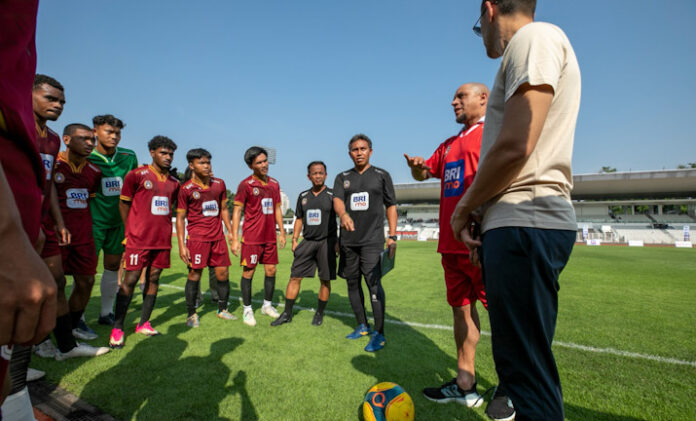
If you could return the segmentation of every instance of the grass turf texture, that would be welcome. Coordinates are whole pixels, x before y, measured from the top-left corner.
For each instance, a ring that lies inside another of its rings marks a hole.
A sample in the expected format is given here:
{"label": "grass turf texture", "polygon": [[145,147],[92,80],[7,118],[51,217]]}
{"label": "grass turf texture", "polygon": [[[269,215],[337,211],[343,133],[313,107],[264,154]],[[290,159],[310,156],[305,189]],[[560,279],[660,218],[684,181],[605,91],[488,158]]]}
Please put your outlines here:
{"label": "grass turf texture", "polygon": [[[206,304],[199,309],[201,328],[187,329],[183,288],[187,274],[174,245],[171,269],[165,271],[151,324],[164,334],[150,339],[133,333],[143,303],[138,293],[126,318],[126,347],[95,359],[75,359],[59,362],[34,357],[32,366],[46,371],[48,379],[120,419],[360,420],[360,408],[365,392],[377,382],[390,381],[398,383],[413,397],[417,420],[485,420],[484,408],[468,409],[455,403],[441,405],[422,398],[422,387],[439,385],[456,374],[456,357],[451,330],[386,324],[387,347],[374,354],[362,351],[368,338],[352,341],[343,338],[354,328],[354,318],[328,312],[321,327],[311,326],[312,312],[297,307],[316,307],[318,279],[304,279],[291,324],[270,328],[270,318],[260,314],[258,300],[254,305],[258,326],[251,328],[238,321],[218,320],[206,294]],[[576,246],[562,277],[556,341],[696,361],[696,315],[693,308],[696,303],[696,250],[659,248],[594,247]],[[564,390],[567,420],[655,420],[696,419],[696,407],[693,402],[696,379],[696,367],[554,346]],[[400,242],[396,268],[384,278],[388,320],[451,326],[451,312],[446,304],[444,283],[435,242]],[[497,383],[491,352],[490,336],[483,335],[478,347],[477,372],[480,392]],[[110,330],[97,324],[100,290],[97,284],[87,310],[87,321],[101,336],[92,345],[106,345]],[[335,280],[327,311],[352,314],[343,279]],[[275,302],[283,302],[292,256],[288,249],[280,251]],[[254,300],[263,299],[263,275],[259,269],[253,283]],[[231,266],[232,296],[239,296],[240,267]],[[486,314],[479,304],[483,331],[490,331]],[[241,307],[234,298],[229,309],[241,318]]]}

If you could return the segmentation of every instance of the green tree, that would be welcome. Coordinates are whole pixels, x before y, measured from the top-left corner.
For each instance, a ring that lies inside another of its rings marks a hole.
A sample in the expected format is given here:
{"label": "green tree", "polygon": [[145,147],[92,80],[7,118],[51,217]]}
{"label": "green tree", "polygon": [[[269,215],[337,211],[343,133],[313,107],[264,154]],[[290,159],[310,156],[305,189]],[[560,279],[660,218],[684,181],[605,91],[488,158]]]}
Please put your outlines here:
{"label": "green tree", "polygon": [[613,173],[617,171],[616,168],[608,166],[603,166],[600,171],[600,173]]}
{"label": "green tree", "polygon": [[696,168],[696,162],[689,162],[691,163],[683,164],[679,164],[677,167],[677,169],[687,169],[692,168],[690,169]]}
{"label": "green tree", "polygon": [[226,205],[230,213],[230,218],[231,216],[233,211],[234,205],[234,201],[235,193],[231,192],[228,188],[226,191],[227,198],[227,202]]}

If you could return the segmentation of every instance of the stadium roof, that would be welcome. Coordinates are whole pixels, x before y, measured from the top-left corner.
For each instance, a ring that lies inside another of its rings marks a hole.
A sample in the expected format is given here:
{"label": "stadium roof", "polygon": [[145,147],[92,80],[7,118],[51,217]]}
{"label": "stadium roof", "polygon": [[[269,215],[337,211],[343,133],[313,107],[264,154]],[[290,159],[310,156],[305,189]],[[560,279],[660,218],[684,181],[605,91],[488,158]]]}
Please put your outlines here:
{"label": "stadium roof", "polygon": [[[582,174],[573,176],[574,186],[571,194],[573,200],[647,199],[687,198],[696,196],[696,169],[678,169],[676,170],[667,170]],[[438,201],[440,194],[440,183],[433,181],[396,184],[395,189],[397,201],[411,203]]]}

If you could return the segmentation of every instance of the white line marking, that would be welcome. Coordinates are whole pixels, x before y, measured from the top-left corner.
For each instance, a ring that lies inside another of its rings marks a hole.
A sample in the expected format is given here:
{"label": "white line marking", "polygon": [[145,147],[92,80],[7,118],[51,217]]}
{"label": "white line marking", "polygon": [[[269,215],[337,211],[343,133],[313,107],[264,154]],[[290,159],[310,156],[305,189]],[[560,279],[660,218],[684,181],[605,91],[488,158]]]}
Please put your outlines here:
{"label": "white line marking", "polygon": [[[653,361],[670,364],[689,366],[696,368],[696,361],[690,361],[649,354],[645,354],[620,350],[612,348],[601,348],[560,341],[554,341],[553,346],[599,354],[617,355],[616,356]],[[433,324],[427,324],[415,322],[407,322],[396,320],[386,319],[385,323],[426,329],[443,330],[450,331],[452,326]],[[340,317],[353,318],[354,314],[327,310],[324,313]],[[161,284],[159,286],[183,291],[184,287],[166,284]],[[299,306],[294,306],[294,308],[315,312],[315,308],[310,308]],[[481,335],[490,336],[490,332],[481,330]],[[231,296],[230,298],[241,300],[241,297]],[[252,300],[253,302],[262,303],[262,300]],[[277,306],[284,306],[284,303],[278,303]],[[209,294],[209,291],[204,294]]]}

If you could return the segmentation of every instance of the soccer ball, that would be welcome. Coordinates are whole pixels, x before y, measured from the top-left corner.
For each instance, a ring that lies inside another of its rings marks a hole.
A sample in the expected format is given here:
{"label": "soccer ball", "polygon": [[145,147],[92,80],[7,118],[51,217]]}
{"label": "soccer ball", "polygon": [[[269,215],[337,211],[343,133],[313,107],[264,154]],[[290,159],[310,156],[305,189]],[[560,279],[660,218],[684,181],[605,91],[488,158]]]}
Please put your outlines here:
{"label": "soccer ball", "polygon": [[370,389],[366,395],[363,405],[363,417],[365,421],[410,421],[414,420],[415,411],[413,402],[410,396],[406,393],[402,387],[395,383],[389,382],[383,382],[377,384]]}

